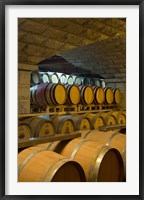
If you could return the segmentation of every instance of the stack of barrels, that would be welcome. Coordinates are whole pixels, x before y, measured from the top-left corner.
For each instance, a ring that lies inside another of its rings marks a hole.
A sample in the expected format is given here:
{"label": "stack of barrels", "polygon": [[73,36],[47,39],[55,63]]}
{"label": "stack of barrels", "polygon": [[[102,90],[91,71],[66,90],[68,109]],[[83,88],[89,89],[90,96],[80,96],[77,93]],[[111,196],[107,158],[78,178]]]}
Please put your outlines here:
{"label": "stack of barrels", "polygon": [[[96,111],[96,112],[89,113],[57,115],[38,115],[40,116],[22,118],[18,122],[18,141],[23,141],[30,138],[50,137],[59,134],[68,134],[78,132],[82,135],[81,136],[71,140],[58,141],[40,144],[25,149],[19,152],[18,157],[18,181],[21,182],[121,182],[126,180],[126,134],[123,134],[119,129],[105,132],[99,131],[99,127],[103,126],[119,124],[126,124],[126,111],[120,110],[114,110],[106,112],[101,110],[100,112]],[[30,90],[31,98],[31,104],[41,108],[45,108],[49,106],[68,105],[66,106],[79,105],[102,105],[119,104],[121,99],[120,89],[116,88],[105,87],[105,84],[101,85],[97,84],[95,80],[84,77],[73,76],[64,74],[41,72],[32,72],[31,77],[31,86]]]}
{"label": "stack of barrels", "polygon": [[21,140],[36,137],[47,137],[52,136],[56,134],[69,134],[74,132],[75,131],[97,130],[98,130],[100,126],[114,125],[117,124],[126,124],[126,112],[124,111],[111,111],[109,112],[103,112],[91,113],[67,115],[46,115],[34,117],[29,117],[22,119],[18,123],[18,140],[21,141]]}
{"label": "stack of barrels", "polygon": [[40,116],[38,117],[29,117],[18,122],[18,140],[20,141],[24,139],[32,138],[37,137],[44,137],[51,136],[55,135],[55,127],[52,121],[47,119],[47,120]]}
{"label": "stack of barrels", "polygon": [[95,86],[81,85],[71,84],[73,85],[66,85],[59,83],[42,83],[34,86],[30,88],[31,104],[37,105],[39,107],[46,107],[47,105],[51,106],[64,105],[79,105],[77,104],[87,105],[96,104],[94,105],[111,104],[119,104],[120,102],[120,91],[117,87],[113,89],[109,87],[104,88]]}
{"label": "stack of barrels", "polygon": [[110,131],[106,132],[94,131],[89,130],[87,131],[81,131],[81,137],[76,138],[71,140],[53,142],[40,144],[33,147],[27,148],[18,154],[18,163],[19,167],[18,174],[18,178],[19,182],[86,182],[120,182],[125,181],[126,177],[126,171],[125,173],[126,165],[126,136],[116,131]]}
{"label": "stack of barrels", "polygon": [[31,74],[31,86],[41,83],[53,83],[70,84],[76,84],[81,85],[81,84],[85,85],[96,86],[100,86],[104,87],[104,86],[98,78],[84,77],[72,75],[64,74],[66,73],[50,72],[44,72],[32,71]]}
{"label": "stack of barrels", "polygon": [[30,90],[31,98],[31,104],[36,105],[40,107],[45,107],[48,105],[52,106],[61,105],[76,105],[81,104],[85,105],[96,104],[119,104],[121,99],[119,98],[121,97],[120,90],[117,88],[105,87],[104,83],[103,85],[97,84],[97,80],[93,79],[95,78],[81,77],[77,76],[67,75],[63,73],[47,72],[41,72],[33,71],[31,74],[31,86]]}
{"label": "stack of barrels", "polygon": [[85,182],[86,180],[85,174],[83,169],[79,163],[73,160],[59,154],[51,151],[45,150],[39,147],[31,147],[25,149],[18,154],[18,181],[21,182]]}

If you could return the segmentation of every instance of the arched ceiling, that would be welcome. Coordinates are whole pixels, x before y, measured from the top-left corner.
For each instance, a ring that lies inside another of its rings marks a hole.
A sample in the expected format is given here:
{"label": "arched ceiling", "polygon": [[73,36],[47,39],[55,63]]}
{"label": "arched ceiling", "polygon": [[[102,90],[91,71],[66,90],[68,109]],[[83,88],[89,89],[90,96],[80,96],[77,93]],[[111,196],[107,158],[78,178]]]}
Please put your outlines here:
{"label": "arched ceiling", "polygon": [[125,69],[126,63],[126,53],[125,55],[126,48],[125,43],[126,45],[125,36],[126,35],[120,35],[122,36],[117,36],[92,44],[83,47],[79,47],[76,49],[71,50],[67,52],[60,53],[60,55],[64,58],[69,62],[83,69],[88,69],[94,73],[98,73],[105,78],[125,78],[126,68]]}
{"label": "arched ceiling", "polygon": [[125,19],[105,18],[65,18],[61,19],[57,18],[18,18],[18,59],[19,63],[32,64],[37,64],[46,59],[51,57],[55,55],[59,55],[70,63],[80,68],[90,70],[96,73],[103,75],[107,78],[125,77],[126,59],[126,23]]}

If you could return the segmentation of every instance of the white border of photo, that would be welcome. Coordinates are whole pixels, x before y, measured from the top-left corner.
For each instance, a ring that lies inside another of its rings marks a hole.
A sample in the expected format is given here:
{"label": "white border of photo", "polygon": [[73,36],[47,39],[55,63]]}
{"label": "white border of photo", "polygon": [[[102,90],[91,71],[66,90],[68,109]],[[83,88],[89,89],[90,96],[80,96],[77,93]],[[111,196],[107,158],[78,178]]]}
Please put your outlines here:
{"label": "white border of photo", "polygon": [[[139,6],[108,6],[86,5],[77,6],[73,5],[68,6],[62,5],[43,5],[39,6],[35,5],[31,6],[25,5],[21,6],[11,5],[7,5],[5,11],[5,40],[6,44],[5,61],[6,65],[5,66],[6,79],[5,86],[6,111],[5,126],[6,130],[5,137],[5,181],[6,181],[5,190],[6,195],[138,195],[139,193]],[[126,99],[127,121],[126,129],[127,143],[127,182],[105,183],[94,182],[66,183],[55,183],[49,182],[21,183],[17,181],[17,175],[18,171],[17,162],[18,146],[17,142],[18,98],[17,91],[18,81],[18,18],[66,18],[70,17],[93,18],[127,18],[126,21]]]}

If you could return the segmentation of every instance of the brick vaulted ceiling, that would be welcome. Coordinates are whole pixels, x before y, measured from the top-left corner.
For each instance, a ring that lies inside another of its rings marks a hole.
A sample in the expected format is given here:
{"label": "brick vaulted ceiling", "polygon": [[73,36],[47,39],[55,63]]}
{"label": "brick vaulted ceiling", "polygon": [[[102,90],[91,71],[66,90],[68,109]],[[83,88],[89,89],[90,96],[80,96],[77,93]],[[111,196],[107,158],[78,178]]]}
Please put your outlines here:
{"label": "brick vaulted ceiling", "polygon": [[28,64],[37,64],[46,59],[51,57],[55,55],[59,55],[66,60],[71,64],[86,70],[90,70],[94,73],[99,74],[106,78],[125,78],[126,66],[126,23],[125,19],[109,18],[50,18],[19,18],[18,23],[18,62]]}

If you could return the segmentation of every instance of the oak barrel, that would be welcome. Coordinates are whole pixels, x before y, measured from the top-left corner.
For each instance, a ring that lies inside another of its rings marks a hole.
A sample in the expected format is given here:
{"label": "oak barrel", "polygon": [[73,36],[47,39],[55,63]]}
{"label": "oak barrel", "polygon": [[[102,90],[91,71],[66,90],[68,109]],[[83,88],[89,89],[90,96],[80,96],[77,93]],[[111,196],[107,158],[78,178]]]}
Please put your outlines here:
{"label": "oak barrel", "polygon": [[113,97],[114,95],[113,101],[115,104],[119,104],[121,99],[121,94],[119,89],[117,88],[113,88]]}
{"label": "oak barrel", "polygon": [[30,90],[33,102],[39,106],[43,106],[42,107],[49,105],[61,105],[65,103],[66,99],[66,92],[65,88],[62,84],[58,83],[59,84],[49,83],[42,83],[30,88]]}
{"label": "oak barrel", "polygon": [[95,84],[95,79],[94,78],[90,78],[90,84],[91,86],[95,86],[96,82]]}
{"label": "oak barrel", "polygon": [[47,119],[47,120],[41,117],[30,117],[26,119],[25,118],[24,122],[29,124],[30,127],[33,135],[35,137],[46,137],[51,136],[55,134],[55,128],[53,122],[51,122],[51,121]]}
{"label": "oak barrel", "polygon": [[102,112],[100,116],[104,119],[105,125],[115,125],[116,124],[116,120],[115,116],[110,113],[112,112],[103,112],[103,114]]}
{"label": "oak barrel", "polygon": [[33,99],[35,99],[35,103],[36,102],[38,106],[44,107],[47,106],[48,103],[45,96],[45,92],[47,88],[47,85],[48,87],[49,83],[40,83],[42,84],[38,84],[37,87],[32,87],[31,90],[33,97],[34,95]]}
{"label": "oak barrel", "polygon": [[33,85],[37,84],[41,82],[41,77],[38,71],[32,71],[31,74],[31,84]]}
{"label": "oak barrel", "polygon": [[91,130],[88,131],[80,131],[81,135],[84,139],[87,139],[98,142],[98,143],[109,146],[113,148],[116,148],[120,153],[123,159],[124,167],[124,177],[126,173],[126,135],[123,134],[119,132],[115,131],[108,131],[106,132]]}
{"label": "oak barrel", "polygon": [[74,80],[74,84],[80,85],[82,82],[81,77],[76,76]]}
{"label": "oak barrel", "polygon": [[74,139],[69,141],[65,141],[41,144],[37,146],[43,149],[48,149],[55,152],[59,153],[62,155],[74,160],[80,164],[83,168],[85,173],[87,182],[117,182],[122,181],[123,176],[124,174],[123,161],[121,155],[118,150],[114,149],[116,148],[111,148],[105,145],[102,145],[93,141],[84,140],[81,138],[76,138]]}
{"label": "oak barrel", "polygon": [[91,122],[89,118],[85,116],[84,118],[84,116],[76,115],[72,115],[71,118],[74,123],[75,130],[87,130],[91,129]]}
{"label": "oak barrel", "polygon": [[54,72],[50,72],[48,73],[50,78],[50,79],[52,83],[56,83],[55,84],[60,82],[58,74]]}
{"label": "oak barrel", "polygon": [[98,79],[96,79],[95,84],[98,88],[99,87],[102,86],[100,84],[100,80]]}
{"label": "oak barrel", "polygon": [[68,74],[67,83],[70,85],[72,85],[74,82],[73,76],[69,75]]}
{"label": "oak barrel", "polygon": [[59,80],[60,78],[60,83],[63,84],[67,84],[67,76],[63,73],[61,74]]}
{"label": "oak barrel", "polygon": [[90,78],[86,77],[82,77],[82,84],[85,85],[90,85]]}
{"label": "oak barrel", "polygon": [[126,120],[125,115],[121,112],[123,111],[114,111],[113,110],[112,115],[115,116],[117,124],[126,124]]}
{"label": "oak barrel", "polygon": [[105,103],[108,104],[112,104],[113,102],[114,97],[112,89],[110,87],[106,87],[104,88],[105,96]]}
{"label": "oak barrel", "polygon": [[105,81],[102,79],[100,79],[101,87],[104,88],[105,88]]}
{"label": "oak barrel", "polygon": [[18,122],[18,141],[20,141],[24,139],[28,139],[32,137],[32,132],[30,127],[29,124],[21,121],[22,122]]}
{"label": "oak barrel", "polygon": [[76,85],[67,85],[65,86],[67,94],[67,98],[66,103],[70,105],[77,105],[80,101],[80,91],[78,86]]}
{"label": "oak barrel", "polygon": [[31,147],[21,151],[18,155],[18,181],[21,182],[85,182],[86,180],[85,176],[84,171],[80,165],[80,164],[75,161],[70,160],[67,158],[63,156],[51,151],[43,150],[41,148],[37,147]]}
{"label": "oak barrel", "polygon": [[63,87],[65,86],[59,83],[55,84],[52,83],[48,84],[48,85],[45,92],[46,101],[47,101],[49,105],[63,105],[66,101],[67,96],[65,87]]}
{"label": "oak barrel", "polygon": [[93,103],[94,97],[94,92],[91,86],[79,85],[79,87],[81,95],[81,103],[85,105],[88,105]]}
{"label": "oak barrel", "polygon": [[74,124],[72,120],[73,119],[71,119],[64,115],[60,115],[62,116],[50,116],[50,118],[54,124],[55,125],[56,133],[59,134],[67,134],[71,133],[75,130],[74,128]]}
{"label": "oak barrel", "polygon": [[48,73],[49,72],[40,72],[41,78],[41,82],[44,83],[50,83],[51,81],[50,77]]}
{"label": "oak barrel", "polygon": [[91,122],[91,128],[97,130],[99,130],[97,129],[101,126],[104,126],[105,125],[105,121],[104,120],[100,115],[100,113],[94,113],[96,114],[88,113],[83,115],[86,116],[87,117],[87,119],[88,117]]}
{"label": "oak barrel", "polygon": [[94,103],[97,104],[103,104],[105,99],[105,93],[103,88],[101,87],[93,86],[92,89],[93,87],[94,95]]}
{"label": "oak barrel", "polygon": [[37,105],[38,103],[36,99],[35,95],[38,85],[36,85],[30,88],[30,103],[33,104]]}
{"label": "oak barrel", "polygon": [[85,139],[93,140],[98,142],[104,145],[105,145],[118,149],[121,154],[125,151],[126,141],[126,135],[119,133],[121,132],[113,131],[108,131],[104,132],[96,130],[91,130],[87,131],[78,131],[80,132],[82,137]]}

